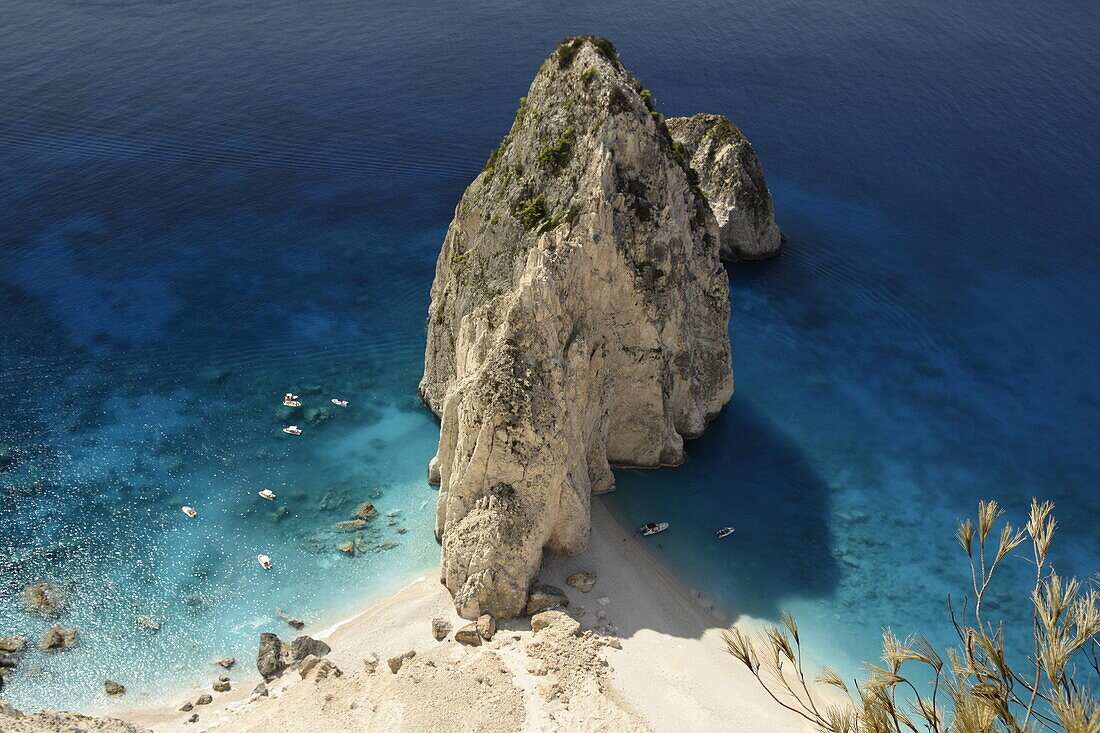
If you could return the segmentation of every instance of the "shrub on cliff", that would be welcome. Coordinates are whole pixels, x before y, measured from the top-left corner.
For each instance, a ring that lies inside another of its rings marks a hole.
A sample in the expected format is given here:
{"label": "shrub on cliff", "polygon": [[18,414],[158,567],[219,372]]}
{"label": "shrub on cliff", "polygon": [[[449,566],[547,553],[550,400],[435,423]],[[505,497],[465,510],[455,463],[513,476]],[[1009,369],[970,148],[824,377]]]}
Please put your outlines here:
{"label": "shrub on cliff", "polygon": [[[865,664],[869,676],[853,691],[833,669],[824,668],[814,681],[840,689],[851,699],[851,706],[825,705],[806,682],[797,623],[789,612],[783,612],[782,626],[769,628],[754,638],[735,628],[724,634],[728,652],[744,664],[776,702],[808,720],[818,730],[833,733],[895,733],[926,730],[936,733],[1020,733],[1045,730],[1090,733],[1100,730],[1100,707],[1095,696],[1100,667],[1097,656],[1100,627],[1100,594],[1092,584],[1056,575],[1047,558],[1056,526],[1052,503],[1033,500],[1027,525],[1019,531],[1006,522],[995,531],[1003,512],[995,502],[980,502],[976,525],[970,518],[960,524],[956,535],[970,563],[974,604],[970,623],[949,609],[961,646],[946,651],[946,659],[921,635],[900,639],[886,628],[883,639],[883,665]],[[1028,601],[1033,622],[1033,652],[1019,662],[1009,660],[1002,623],[994,624],[983,616],[983,603],[1000,563],[1022,544],[1032,551],[1027,561],[1035,566],[1034,586]],[[918,692],[926,684],[929,695]]]}

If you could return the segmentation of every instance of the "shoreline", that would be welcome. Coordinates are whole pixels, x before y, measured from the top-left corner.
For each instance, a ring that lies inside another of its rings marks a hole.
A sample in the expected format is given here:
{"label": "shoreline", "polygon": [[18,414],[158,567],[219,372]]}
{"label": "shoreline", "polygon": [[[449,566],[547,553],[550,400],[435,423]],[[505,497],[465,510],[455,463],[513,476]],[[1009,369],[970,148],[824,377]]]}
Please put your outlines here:
{"label": "shoreline", "polygon": [[[705,599],[648,549],[596,496],[592,503],[592,534],[587,551],[576,556],[546,556],[538,581],[562,587],[570,598],[569,611],[590,634],[569,639],[577,645],[596,642],[605,660],[567,683],[569,703],[545,695],[549,681],[565,671],[530,672],[531,649],[539,648],[528,618],[501,620],[495,639],[479,647],[436,641],[431,634],[432,618],[447,618],[453,630],[468,622],[455,614],[448,591],[427,571],[361,605],[315,635],[333,647],[327,658],[343,672],[339,678],[307,681],[291,670],[269,685],[270,697],[250,696],[260,678],[253,659],[240,660],[229,675],[234,685],[229,693],[213,693],[213,704],[194,708],[205,727],[186,722],[192,713],[177,709],[210,688],[181,690],[169,702],[96,711],[162,733],[200,729],[234,733],[281,726],[291,732],[312,730],[418,730],[440,712],[432,699],[452,695],[449,685],[460,683],[459,694],[472,694],[463,670],[491,659],[509,671],[493,684],[510,706],[496,711],[492,702],[462,715],[486,714],[488,722],[469,721],[471,726],[490,725],[492,730],[577,729],[679,731],[683,729],[749,731],[806,731],[805,722],[774,703],[745,669],[725,651],[720,634],[728,627]],[[406,672],[391,673],[383,660],[375,673],[364,672],[364,659],[386,660],[409,650],[417,652],[414,680],[446,670],[450,678],[408,686]],[[575,572],[596,572],[596,586],[586,595],[565,584],[564,579]],[[596,653],[582,648],[586,660]],[[484,670],[470,678],[484,680]],[[322,685],[333,691],[320,695]]]}

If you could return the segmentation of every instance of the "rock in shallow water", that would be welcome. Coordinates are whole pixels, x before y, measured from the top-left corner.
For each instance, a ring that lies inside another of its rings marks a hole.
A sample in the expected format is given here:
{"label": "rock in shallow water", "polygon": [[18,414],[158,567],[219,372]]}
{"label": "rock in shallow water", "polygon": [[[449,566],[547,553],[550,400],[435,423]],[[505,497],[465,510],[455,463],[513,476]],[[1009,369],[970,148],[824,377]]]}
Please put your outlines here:
{"label": "rock in shallow water", "polygon": [[78,645],[79,639],[77,631],[71,628],[63,626],[59,624],[55,624],[47,629],[44,633],[40,645],[41,649],[47,651],[59,651],[70,650]]}
{"label": "rock in shallow water", "polygon": [[104,685],[105,693],[109,696],[120,696],[126,692],[126,687],[112,680],[105,680]]}
{"label": "rock in shallow water", "polygon": [[261,633],[257,658],[257,668],[264,681],[270,681],[280,675],[287,668],[287,661],[282,642],[277,635],[270,633]]}
{"label": "rock in shallow water", "polygon": [[60,586],[49,583],[39,583],[24,588],[22,595],[22,604],[25,611],[33,615],[50,618],[60,616],[67,610],[68,602],[68,593]]}

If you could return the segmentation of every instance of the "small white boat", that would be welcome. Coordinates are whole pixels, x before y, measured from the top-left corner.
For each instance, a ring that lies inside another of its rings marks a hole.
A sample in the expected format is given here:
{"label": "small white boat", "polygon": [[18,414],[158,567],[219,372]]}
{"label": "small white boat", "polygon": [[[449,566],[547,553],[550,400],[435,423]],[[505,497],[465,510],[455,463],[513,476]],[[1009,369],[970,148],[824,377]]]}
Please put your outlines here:
{"label": "small white boat", "polygon": [[334,404],[341,407],[347,407],[349,403],[348,400],[344,400],[335,398],[332,398],[331,401]]}
{"label": "small white boat", "polygon": [[283,432],[292,435],[298,436],[302,434],[302,430],[295,425],[291,425],[282,429]]}
{"label": "small white boat", "polygon": [[301,402],[296,400],[284,400],[282,404],[288,407],[301,407]]}
{"label": "small white boat", "polygon": [[668,529],[669,525],[666,521],[659,523],[647,523],[638,528],[638,532],[645,536],[653,535]]}
{"label": "small white boat", "polygon": [[734,533],[735,529],[734,527],[725,527],[714,532],[715,538],[723,538],[728,536]]}
{"label": "small white boat", "polygon": [[276,499],[276,494],[269,489],[265,489],[258,492],[259,496],[267,500],[271,501]]}
{"label": "small white boat", "polygon": [[298,400],[300,397],[289,392],[284,395],[284,402],[290,402]]}
{"label": "small white boat", "polygon": [[197,516],[197,511],[193,508],[189,506],[184,506],[181,508],[183,513],[189,517],[193,518]]}
{"label": "small white boat", "polygon": [[257,560],[264,570],[268,570],[272,567],[272,563],[271,559],[267,556],[262,554],[257,556]]}

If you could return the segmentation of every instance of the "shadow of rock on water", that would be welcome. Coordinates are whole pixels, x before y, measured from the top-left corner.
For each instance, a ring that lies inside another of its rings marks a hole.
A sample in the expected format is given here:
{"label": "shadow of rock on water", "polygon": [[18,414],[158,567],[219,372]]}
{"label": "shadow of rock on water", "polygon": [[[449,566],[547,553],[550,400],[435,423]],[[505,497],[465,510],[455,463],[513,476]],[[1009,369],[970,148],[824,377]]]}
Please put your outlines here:
{"label": "shadow of rock on water", "polygon": [[[669,531],[641,540],[691,587],[713,600],[720,615],[745,615],[776,620],[780,611],[796,599],[829,597],[835,592],[841,574],[833,557],[829,518],[829,488],[797,447],[746,400],[735,397],[701,438],[688,444],[688,459],[682,467],[650,472],[628,470],[617,471],[618,489],[606,498],[616,514],[633,527],[649,521],[669,521]],[[735,534],[720,540],[712,533],[723,526],[735,526]]]}

